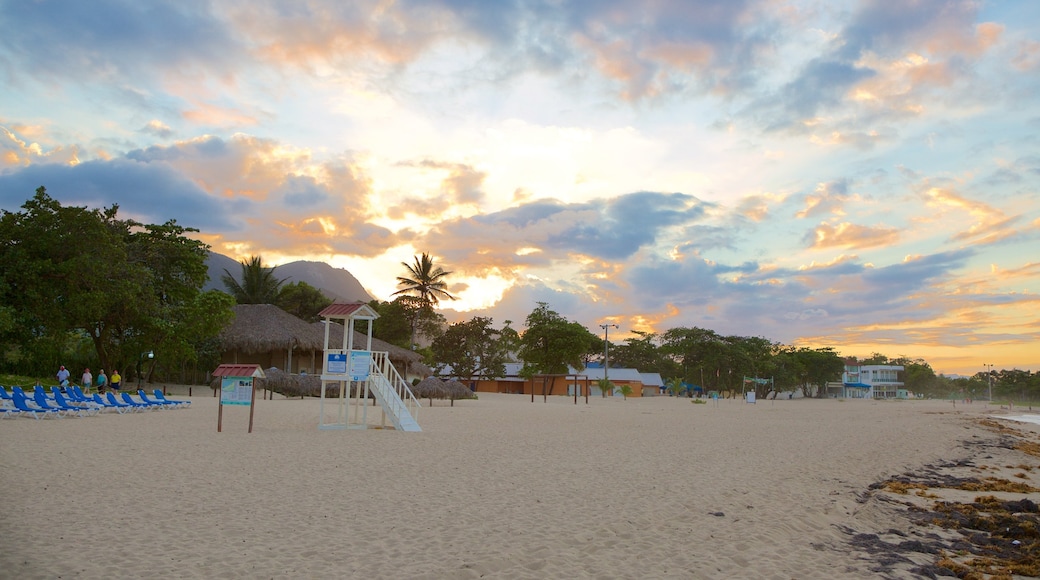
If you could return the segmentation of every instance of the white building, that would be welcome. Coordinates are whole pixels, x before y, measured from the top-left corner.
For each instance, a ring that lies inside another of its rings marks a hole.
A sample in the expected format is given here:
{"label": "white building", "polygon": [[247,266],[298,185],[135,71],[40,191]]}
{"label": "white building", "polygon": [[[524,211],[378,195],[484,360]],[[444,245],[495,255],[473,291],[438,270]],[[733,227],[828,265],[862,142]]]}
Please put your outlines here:
{"label": "white building", "polygon": [[862,365],[854,359],[846,359],[839,397],[844,398],[860,398],[881,399],[908,398],[908,393],[904,388],[904,383],[899,380],[899,373],[905,369],[902,365]]}

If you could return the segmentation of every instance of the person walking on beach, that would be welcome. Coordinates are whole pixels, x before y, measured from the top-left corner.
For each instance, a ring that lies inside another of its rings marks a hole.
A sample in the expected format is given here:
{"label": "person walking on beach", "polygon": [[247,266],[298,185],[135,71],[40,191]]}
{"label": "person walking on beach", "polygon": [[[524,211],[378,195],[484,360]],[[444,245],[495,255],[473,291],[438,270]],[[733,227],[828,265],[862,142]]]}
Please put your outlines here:
{"label": "person walking on beach", "polygon": [[99,394],[104,394],[107,385],[108,379],[105,373],[104,369],[99,369],[99,373],[97,379],[97,388]]}
{"label": "person walking on beach", "polygon": [[118,369],[112,371],[113,372],[110,378],[110,385],[112,390],[118,393],[120,389],[121,379]]}
{"label": "person walking on beach", "polygon": [[64,366],[60,366],[60,368],[56,375],[59,385],[63,387],[68,386],[68,381],[70,373]]}
{"label": "person walking on beach", "polygon": [[81,378],[81,384],[85,389],[89,389],[93,384],[93,376],[89,368],[85,368],[83,374]]}

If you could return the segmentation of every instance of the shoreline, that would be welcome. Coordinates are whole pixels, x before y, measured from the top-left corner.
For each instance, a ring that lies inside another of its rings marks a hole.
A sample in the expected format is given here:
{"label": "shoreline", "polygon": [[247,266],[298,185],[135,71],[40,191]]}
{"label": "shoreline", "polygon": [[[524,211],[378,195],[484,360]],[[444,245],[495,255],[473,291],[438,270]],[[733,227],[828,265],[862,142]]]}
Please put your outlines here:
{"label": "shoreline", "polygon": [[[994,412],[985,405],[953,405],[938,401],[777,400],[748,404],[732,399],[702,406],[671,397],[574,400],[480,393],[479,400],[437,401],[419,412],[422,434],[380,430],[318,431],[317,399],[257,399],[253,434],[246,433],[248,410],[224,408],[223,433],[216,433],[217,398],[204,386],[194,388],[191,409],[44,421],[6,419],[0,425],[5,444],[1,482],[10,493],[0,520],[0,531],[18,547],[51,546],[59,537],[71,556],[20,547],[0,554],[0,565],[22,577],[162,576],[183,578],[320,577],[364,576],[373,578],[740,577],[856,578],[875,574],[880,557],[854,542],[856,535],[915,529],[872,484],[933,467],[967,461],[978,448],[964,442],[997,442],[1000,437],[977,422]],[[1016,424],[1031,436],[1040,438],[1040,425]],[[1033,470],[1023,480],[1040,486],[1040,472]],[[910,563],[895,562],[892,569],[905,572]]]}

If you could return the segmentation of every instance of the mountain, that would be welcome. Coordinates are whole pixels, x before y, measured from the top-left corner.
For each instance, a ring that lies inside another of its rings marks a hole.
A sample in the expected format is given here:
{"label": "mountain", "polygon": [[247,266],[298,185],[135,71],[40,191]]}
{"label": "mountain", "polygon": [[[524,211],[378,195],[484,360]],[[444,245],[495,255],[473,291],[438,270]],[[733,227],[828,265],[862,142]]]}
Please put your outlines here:
{"label": "mountain", "polygon": [[[297,261],[278,266],[273,273],[279,279],[285,279],[285,284],[302,281],[320,290],[328,297],[338,302],[369,301],[373,299],[357,279],[347,270],[333,267],[323,262]],[[225,269],[240,281],[241,263],[231,258],[211,251],[206,262],[210,279],[202,289],[226,291],[221,279]]]}

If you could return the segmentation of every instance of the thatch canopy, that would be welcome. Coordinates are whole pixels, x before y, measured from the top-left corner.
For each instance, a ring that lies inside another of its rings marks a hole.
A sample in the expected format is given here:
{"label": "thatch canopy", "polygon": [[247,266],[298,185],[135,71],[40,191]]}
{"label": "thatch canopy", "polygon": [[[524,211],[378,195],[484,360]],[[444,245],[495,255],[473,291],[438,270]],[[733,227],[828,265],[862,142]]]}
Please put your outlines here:
{"label": "thatch canopy", "polygon": [[476,395],[472,392],[470,388],[456,380],[444,381],[436,376],[429,376],[421,381],[411,389],[416,398],[424,398],[429,399],[432,405],[432,399],[450,399],[453,407],[454,400],[461,399],[477,399]]}
{"label": "thatch canopy", "polygon": [[432,400],[434,398],[442,399],[447,397],[448,391],[444,381],[435,376],[429,376],[424,379],[411,388],[415,397],[419,399],[424,398]]}
{"label": "thatch canopy", "polygon": [[323,335],[316,334],[311,325],[299,318],[288,313],[273,304],[240,304],[233,307],[235,319],[221,331],[219,338],[222,351],[238,351],[245,354],[255,354],[291,348],[298,350],[323,350]]}

